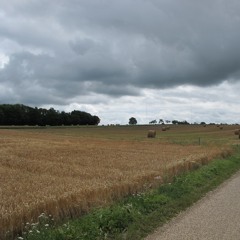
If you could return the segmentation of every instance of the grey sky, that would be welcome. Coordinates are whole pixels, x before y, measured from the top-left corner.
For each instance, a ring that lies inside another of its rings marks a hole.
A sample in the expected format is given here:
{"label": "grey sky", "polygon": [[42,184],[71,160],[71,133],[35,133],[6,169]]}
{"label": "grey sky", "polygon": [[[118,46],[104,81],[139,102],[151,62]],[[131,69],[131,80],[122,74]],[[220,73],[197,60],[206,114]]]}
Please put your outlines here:
{"label": "grey sky", "polygon": [[213,0],[209,1],[177,0],[67,0],[30,0],[0,0],[0,103],[21,103],[34,106],[54,107],[61,110],[82,109],[96,114],[101,118],[103,123],[127,123],[129,118],[133,115],[137,117],[140,123],[145,123],[155,118],[178,119],[186,119],[191,121],[239,122],[240,118],[237,112],[238,98],[238,92],[240,81],[240,53],[239,49],[240,35],[240,2],[236,0]]}

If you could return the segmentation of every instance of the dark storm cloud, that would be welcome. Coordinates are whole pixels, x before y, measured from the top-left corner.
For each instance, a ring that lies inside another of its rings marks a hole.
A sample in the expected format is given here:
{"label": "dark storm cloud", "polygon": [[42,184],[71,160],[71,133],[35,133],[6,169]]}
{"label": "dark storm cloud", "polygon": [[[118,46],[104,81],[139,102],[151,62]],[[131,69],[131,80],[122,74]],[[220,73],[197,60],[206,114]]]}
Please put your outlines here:
{"label": "dark storm cloud", "polygon": [[[240,23],[240,2],[236,0],[213,1],[171,0],[141,0],[135,1],[125,0],[119,1],[115,0],[47,1],[4,1],[0,2],[0,53],[9,57],[9,62],[4,68],[0,69],[0,80],[1,88],[12,94],[12,98],[19,102],[34,103],[38,102],[42,104],[49,102],[56,104],[62,104],[77,96],[86,96],[91,93],[107,94],[111,96],[138,95],[142,88],[149,88],[160,89],[189,84],[203,86],[216,85],[224,81],[239,81],[240,71],[240,55],[239,49],[240,33],[239,29]],[[1,102],[8,100],[6,96],[2,97]]]}

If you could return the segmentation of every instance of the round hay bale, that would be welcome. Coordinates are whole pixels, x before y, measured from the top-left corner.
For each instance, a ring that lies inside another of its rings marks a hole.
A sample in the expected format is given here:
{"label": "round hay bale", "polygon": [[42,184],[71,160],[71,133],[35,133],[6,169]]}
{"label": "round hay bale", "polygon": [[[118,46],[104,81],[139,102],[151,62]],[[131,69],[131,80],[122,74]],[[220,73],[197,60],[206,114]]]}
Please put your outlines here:
{"label": "round hay bale", "polygon": [[166,126],[166,130],[170,130],[170,126]]}
{"label": "round hay bale", "polygon": [[223,126],[219,126],[219,129],[222,130],[223,128]]}
{"label": "round hay bale", "polygon": [[156,136],[156,130],[149,130],[148,133],[147,137],[150,138],[155,138]]}
{"label": "round hay bale", "polygon": [[168,129],[166,127],[162,127],[162,131],[166,131]]}
{"label": "round hay bale", "polygon": [[240,130],[238,129],[237,128],[234,132],[235,135],[240,135]]}

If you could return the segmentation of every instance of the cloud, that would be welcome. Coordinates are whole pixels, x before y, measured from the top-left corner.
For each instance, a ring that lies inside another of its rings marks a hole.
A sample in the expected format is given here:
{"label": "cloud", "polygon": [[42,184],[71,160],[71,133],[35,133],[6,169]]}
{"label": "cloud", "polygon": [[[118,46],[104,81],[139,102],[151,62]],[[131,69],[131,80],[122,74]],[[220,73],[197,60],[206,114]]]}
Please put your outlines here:
{"label": "cloud", "polygon": [[[106,98],[120,100],[131,96],[140,100],[145,91],[165,90],[162,94],[170,95],[172,99],[166,97],[164,101],[174,101],[174,95],[168,94],[174,89],[184,88],[192,86],[193,91],[197,91],[195,87],[209,89],[214,86],[216,88],[223,83],[235,84],[239,82],[240,76],[240,54],[238,50],[240,38],[239,19],[240,3],[235,0],[219,0],[193,2],[189,0],[170,1],[160,0],[139,1],[121,0],[107,0],[99,1],[91,0],[69,1],[65,0],[55,1],[21,1],[14,0],[10,1],[0,0],[0,91],[9,93],[1,95],[0,102],[18,102],[35,105],[54,104],[60,106],[67,106],[77,99],[87,99],[91,102],[97,102],[98,97],[106,104]],[[182,100],[187,101],[188,92],[182,91],[184,96]]]}

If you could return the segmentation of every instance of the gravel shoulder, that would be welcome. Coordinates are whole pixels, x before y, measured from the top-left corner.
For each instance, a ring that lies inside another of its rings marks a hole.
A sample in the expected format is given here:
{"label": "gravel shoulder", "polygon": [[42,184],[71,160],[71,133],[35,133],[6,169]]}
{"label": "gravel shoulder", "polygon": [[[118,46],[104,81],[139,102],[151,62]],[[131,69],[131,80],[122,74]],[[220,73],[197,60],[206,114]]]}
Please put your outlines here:
{"label": "gravel shoulder", "polygon": [[156,232],[148,236],[145,240],[221,240],[240,240],[240,171],[222,184],[215,190],[210,192],[204,197],[185,211],[181,213],[175,218],[168,223],[156,230]]}

